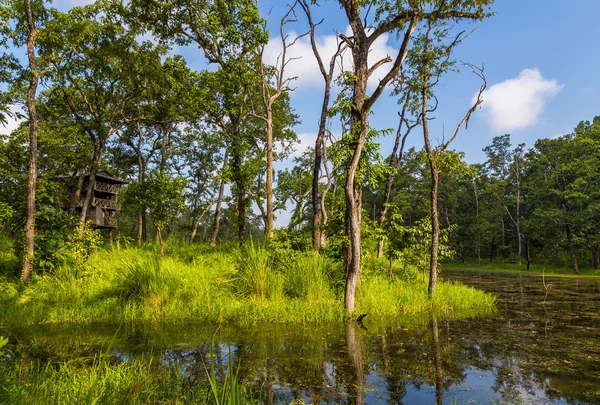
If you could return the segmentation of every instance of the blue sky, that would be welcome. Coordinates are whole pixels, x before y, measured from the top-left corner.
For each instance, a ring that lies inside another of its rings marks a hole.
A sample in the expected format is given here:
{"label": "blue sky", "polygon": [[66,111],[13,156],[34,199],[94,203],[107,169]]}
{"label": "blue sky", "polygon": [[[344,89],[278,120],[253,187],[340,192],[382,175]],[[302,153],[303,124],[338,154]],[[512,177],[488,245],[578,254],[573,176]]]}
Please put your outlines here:
{"label": "blue sky", "polygon": [[[536,139],[569,133],[580,120],[590,120],[600,112],[600,76],[597,72],[600,60],[600,25],[597,20],[600,10],[600,2],[593,0],[577,0],[569,2],[554,0],[498,0],[492,9],[497,14],[477,24],[477,29],[455,52],[456,59],[480,65],[484,64],[488,87],[482,107],[473,117],[468,130],[461,133],[452,147],[465,153],[468,162],[479,162],[485,159],[481,149],[490,143],[494,136],[511,133],[514,143],[524,142],[531,147]],[[290,64],[290,75],[298,75],[297,88],[292,95],[292,103],[302,122],[295,129],[301,140],[300,149],[313,143],[322,99],[322,81],[308,44],[308,38],[304,38],[291,53],[302,58]],[[442,122],[448,134],[469,107],[472,98],[479,86],[479,81],[466,68],[458,73],[451,73],[444,78],[437,92],[440,103],[432,129],[433,135],[441,134]],[[312,7],[316,20],[324,17],[324,23],[317,29],[318,39],[325,52],[335,46],[335,30],[345,33],[348,29],[344,14],[335,1],[328,0],[320,7]],[[384,94],[375,105],[370,124],[379,129],[396,128],[398,107],[394,98]],[[278,42],[277,32],[279,20],[286,8],[287,0],[259,0],[260,11],[266,16],[270,11],[274,46]],[[377,43],[373,51],[374,59],[389,54],[393,57],[398,43],[392,35]],[[202,69],[206,67],[201,51],[193,47],[173,50],[183,54],[193,68]],[[294,32],[303,32],[307,29],[304,15],[298,10],[298,23],[287,25]],[[57,0],[52,5],[62,10],[90,1]],[[411,135],[410,144],[419,148],[423,145],[419,131]],[[390,150],[392,139],[380,139],[383,155]],[[273,45],[270,55],[273,62],[278,52]],[[383,75],[387,66],[383,65],[378,74]],[[334,133],[337,127],[334,119],[332,126]]]}
{"label": "blue sky", "polygon": [[[488,87],[482,107],[473,117],[468,130],[461,133],[452,147],[465,153],[468,162],[479,162],[485,159],[482,148],[489,144],[494,136],[510,133],[515,144],[523,142],[532,147],[536,139],[569,133],[580,120],[590,120],[600,113],[600,78],[598,74],[600,26],[597,21],[600,10],[600,2],[592,0],[580,0],[569,2],[549,0],[506,1],[496,1],[493,10],[496,15],[477,24],[477,30],[459,46],[455,55],[457,59],[479,65],[484,64]],[[453,73],[444,78],[437,92],[440,102],[431,133],[440,135],[443,122],[447,133],[454,128],[470,105],[471,99],[479,87],[479,81],[466,68],[458,73]],[[320,106],[321,88],[317,86],[304,86],[301,80],[292,98],[293,103],[303,122],[297,129],[302,141],[310,141],[314,136]],[[371,125],[379,129],[396,127],[398,106],[393,98],[383,95],[375,105]],[[335,27],[343,33],[348,27],[341,10],[332,2],[315,12],[327,19],[319,31],[322,36],[331,35]],[[262,0],[262,11],[272,8],[272,15],[284,2],[276,0]],[[423,144],[420,132],[412,133],[410,143],[419,149]],[[383,154],[388,154],[392,143],[390,138],[381,140]],[[390,36],[384,49],[392,51],[396,48],[396,41]],[[302,58],[313,58],[310,53]]]}
{"label": "blue sky", "polygon": [[[490,144],[494,136],[511,133],[514,144],[523,142],[530,148],[535,140],[569,133],[580,120],[590,120],[596,115],[600,115],[600,77],[598,70],[600,59],[600,25],[597,20],[600,10],[600,0],[576,0],[568,2],[555,0],[497,0],[492,9],[497,15],[478,23],[476,31],[461,44],[455,53],[456,59],[479,65],[484,64],[488,87],[481,109],[473,116],[468,130],[461,133],[451,147],[464,152],[469,163],[482,162],[485,158],[481,149]],[[302,122],[295,129],[301,141],[298,150],[314,144],[321,105],[323,83],[308,43],[308,37],[298,42],[291,53],[302,58],[289,65],[290,76],[298,75],[297,88],[292,94],[292,103]],[[458,73],[451,73],[444,78],[437,92],[440,104],[431,127],[433,137],[441,136],[442,124],[450,132],[466,112],[481,82],[466,69]],[[317,30],[318,42],[326,53],[335,47],[335,31],[347,32],[348,26],[342,11],[334,0],[330,0],[321,7],[312,9],[316,20],[324,17],[324,23]],[[370,124],[377,129],[396,128],[398,106],[394,98],[385,93],[375,105]],[[265,15],[270,12],[273,32],[277,33],[279,20],[285,11],[287,0],[259,0],[261,12]],[[394,36],[386,36],[376,43],[372,53],[374,61],[388,54],[393,57],[398,44]],[[194,47],[174,49],[183,54],[192,68],[201,69],[206,67],[201,51]],[[298,10],[298,23],[287,25],[293,37],[294,32],[304,32],[307,28],[304,15]],[[52,5],[62,10],[85,3],[71,0],[56,0]],[[423,144],[421,131],[412,131],[409,145],[421,148]],[[278,38],[274,36],[267,52],[272,61],[276,59]],[[391,152],[392,138],[380,139],[383,156]],[[385,64],[376,75],[384,75],[387,68]],[[277,164],[280,168],[289,165],[289,161]],[[281,214],[279,223],[285,222],[286,214]],[[334,120],[332,127],[334,134],[338,127]]]}

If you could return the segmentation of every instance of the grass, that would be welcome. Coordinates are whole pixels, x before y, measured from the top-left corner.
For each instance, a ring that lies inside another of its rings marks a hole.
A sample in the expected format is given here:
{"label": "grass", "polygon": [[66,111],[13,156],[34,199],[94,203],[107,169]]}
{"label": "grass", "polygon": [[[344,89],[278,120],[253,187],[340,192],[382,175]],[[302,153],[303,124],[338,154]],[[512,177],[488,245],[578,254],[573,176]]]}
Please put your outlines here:
{"label": "grass", "polygon": [[[35,278],[31,284],[23,285],[15,278],[0,278],[0,325],[57,324],[156,322],[230,323],[240,325],[268,322],[291,323],[342,321],[343,317],[343,269],[340,262],[308,252],[269,250],[260,244],[250,243],[243,249],[224,247],[216,249],[201,245],[168,244],[166,258],[161,260],[153,247],[100,250],[92,255],[82,278],[72,269],[61,267],[51,276]],[[389,278],[389,261],[370,259],[365,261],[364,275],[358,291],[356,313],[367,313],[372,317],[427,316],[430,311],[450,317],[462,317],[490,313],[494,307],[494,297],[466,286],[452,283],[439,283],[438,293],[433,301],[427,299],[426,280],[406,276],[406,270]]]}
{"label": "grass", "polygon": [[98,355],[88,362],[79,359],[60,362],[43,361],[39,359],[31,359],[27,352],[30,347],[20,347],[20,352],[8,359],[0,360],[0,403],[13,404],[135,404],[159,403],[178,404],[200,404],[233,405],[254,402],[240,383],[230,361],[222,379],[218,377],[212,360],[209,367],[203,359],[204,366],[193,370],[189,369],[183,370],[177,365],[165,365],[150,355],[145,359],[138,359],[122,362],[112,357],[108,352]]}

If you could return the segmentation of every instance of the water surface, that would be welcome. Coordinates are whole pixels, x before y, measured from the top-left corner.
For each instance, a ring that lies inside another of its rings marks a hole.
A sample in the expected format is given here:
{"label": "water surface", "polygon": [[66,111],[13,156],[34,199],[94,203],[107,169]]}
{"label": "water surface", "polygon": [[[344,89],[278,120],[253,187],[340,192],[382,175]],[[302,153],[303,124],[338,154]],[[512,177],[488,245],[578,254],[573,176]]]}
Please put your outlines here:
{"label": "water surface", "polygon": [[108,327],[100,325],[83,327],[43,326],[1,332],[26,343],[35,342],[45,349],[46,361],[59,361],[76,357],[87,357],[108,348],[118,361],[150,357],[167,367],[178,366],[190,378],[205,375],[204,362],[213,361],[222,375],[229,359],[239,368],[239,377],[267,403],[288,403],[300,398],[305,402],[391,404],[568,404],[600,404],[600,278],[548,277],[452,270],[444,272],[444,278],[459,281],[498,295],[498,314],[486,318],[462,320],[430,319],[415,323],[404,320],[385,320],[385,324],[367,316],[362,324],[351,323],[331,325],[263,325],[243,328],[224,325],[165,326],[147,325]]}

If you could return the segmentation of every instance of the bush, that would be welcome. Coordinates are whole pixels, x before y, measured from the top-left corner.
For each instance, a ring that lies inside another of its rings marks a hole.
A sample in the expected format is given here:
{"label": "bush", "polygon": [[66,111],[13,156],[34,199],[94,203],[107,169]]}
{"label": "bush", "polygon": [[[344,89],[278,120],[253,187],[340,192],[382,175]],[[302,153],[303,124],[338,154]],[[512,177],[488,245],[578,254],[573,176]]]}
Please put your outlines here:
{"label": "bush", "polygon": [[257,298],[262,300],[267,298],[278,299],[283,298],[283,277],[280,273],[276,272],[273,266],[273,259],[267,250],[252,240],[250,240],[245,247],[239,250],[238,259],[238,271],[236,283],[238,292],[246,296]]}
{"label": "bush", "polygon": [[320,300],[331,297],[332,293],[329,287],[331,280],[330,276],[332,272],[333,265],[330,260],[322,256],[311,253],[306,253],[294,256],[287,260],[288,268],[286,272],[285,292],[292,297],[303,298],[312,301]]}
{"label": "bush", "polygon": [[160,258],[156,256],[145,257],[141,256],[136,256],[132,262],[126,265],[126,270],[120,276],[118,291],[120,296],[126,299],[132,299],[142,301],[146,299],[164,301],[168,300],[171,294],[180,286],[177,280],[171,277],[167,273],[163,271]]}

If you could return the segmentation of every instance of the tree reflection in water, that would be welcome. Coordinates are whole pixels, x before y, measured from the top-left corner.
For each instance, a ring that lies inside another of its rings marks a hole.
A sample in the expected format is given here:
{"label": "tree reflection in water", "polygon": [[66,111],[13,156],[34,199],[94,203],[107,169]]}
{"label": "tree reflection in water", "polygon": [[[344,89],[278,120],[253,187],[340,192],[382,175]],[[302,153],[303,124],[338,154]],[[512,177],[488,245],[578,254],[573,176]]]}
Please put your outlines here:
{"label": "tree reflection in water", "polygon": [[[252,393],[260,395],[263,403],[289,403],[296,399],[309,403],[407,404],[416,403],[465,403],[469,401],[507,403],[600,403],[600,280],[545,277],[554,287],[547,293],[541,277],[457,274],[453,278],[499,294],[498,314],[489,318],[458,320],[432,318],[411,323],[406,319],[368,320],[368,330],[363,330],[354,322],[325,325],[260,325],[252,327],[221,326],[215,334],[215,326],[139,325],[121,328],[92,326],[75,328],[67,325],[30,327],[1,333],[24,343],[35,342],[44,361],[57,363],[79,358],[90,358],[110,347],[116,362],[137,359],[149,359],[168,368],[178,366],[185,377],[184,385],[192,387],[203,382],[205,371],[202,361],[213,361],[218,377],[223,379],[230,355],[239,377]],[[210,355],[211,341],[216,352]]]}

